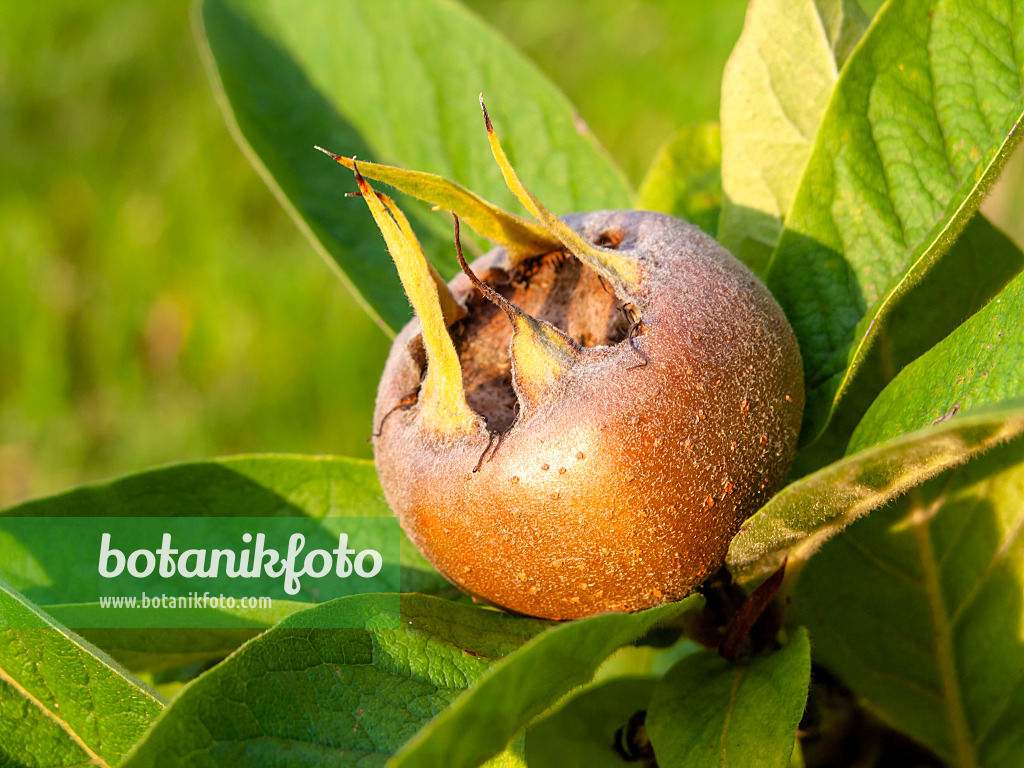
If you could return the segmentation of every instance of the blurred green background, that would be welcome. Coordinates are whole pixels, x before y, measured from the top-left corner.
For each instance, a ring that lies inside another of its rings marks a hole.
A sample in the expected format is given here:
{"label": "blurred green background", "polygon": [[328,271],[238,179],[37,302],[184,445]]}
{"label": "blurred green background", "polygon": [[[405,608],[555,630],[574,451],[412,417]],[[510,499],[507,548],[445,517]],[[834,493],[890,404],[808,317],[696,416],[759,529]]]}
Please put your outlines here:
{"label": "blurred green background", "polygon": [[[369,456],[370,415],[377,381],[389,343],[321,262],[230,139],[199,62],[186,4],[82,0],[0,6],[0,506],[69,486],[166,462],[243,452],[289,451]],[[659,142],[684,123],[717,118],[721,70],[742,26],[746,0],[716,2],[471,0],[468,4],[512,39],[564,89],[605,145],[637,183]],[[1024,177],[1019,156],[987,204],[989,214],[1024,242]]]}

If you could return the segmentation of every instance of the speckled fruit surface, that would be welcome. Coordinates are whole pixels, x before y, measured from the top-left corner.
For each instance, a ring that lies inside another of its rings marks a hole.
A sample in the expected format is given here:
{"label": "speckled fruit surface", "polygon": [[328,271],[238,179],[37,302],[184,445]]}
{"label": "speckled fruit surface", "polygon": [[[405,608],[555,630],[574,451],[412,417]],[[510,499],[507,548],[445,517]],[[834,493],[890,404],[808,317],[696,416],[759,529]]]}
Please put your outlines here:
{"label": "speckled fruit surface", "polygon": [[729,542],[743,520],[763,504],[782,482],[795,450],[803,408],[802,366],[795,337],[782,312],[763,284],[728,252],[694,226],[662,214],[633,211],[603,211],[564,218],[586,241],[630,253],[640,267],[633,289],[614,288],[566,251],[539,256],[512,266],[500,247],[474,261],[472,271],[527,313],[559,327],[584,348],[579,359],[538,402],[523,407],[514,388],[509,359],[512,324],[461,274],[448,285],[469,313],[449,327],[462,366],[468,403],[488,424],[473,434],[441,439],[422,428],[415,400],[426,363],[417,319],[409,323],[395,339],[378,391],[374,451],[382,486],[406,533],[441,573],[466,592],[514,612],[555,619],[571,619],[606,611],[635,611],[683,597],[721,565]]}

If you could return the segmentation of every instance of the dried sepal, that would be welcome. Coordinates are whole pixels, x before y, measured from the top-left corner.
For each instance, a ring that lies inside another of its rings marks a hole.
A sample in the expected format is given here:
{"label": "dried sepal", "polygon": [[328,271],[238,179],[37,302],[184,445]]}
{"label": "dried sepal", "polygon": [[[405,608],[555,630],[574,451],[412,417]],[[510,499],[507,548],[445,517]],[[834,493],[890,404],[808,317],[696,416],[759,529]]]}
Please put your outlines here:
{"label": "dried sepal", "polygon": [[[455,322],[465,317],[467,313],[466,309],[455,297],[447,283],[434,266],[428,260],[427,265],[436,286],[441,307],[446,326],[450,326]],[[384,204],[395,220],[405,237],[414,244],[419,251],[423,252],[422,247],[410,224],[408,219],[391,197],[382,192],[375,190],[376,195]],[[362,196],[361,192],[352,194]]]}
{"label": "dried sepal", "polygon": [[547,209],[529,190],[519,178],[500,143],[489,116],[481,93],[480,103],[492,152],[509,188],[530,212],[548,231],[555,238],[578,258],[606,278],[622,287],[627,294],[636,292],[640,286],[640,270],[638,260],[627,252],[603,247],[588,242],[560,218]]}
{"label": "dried sepal", "polygon": [[[386,165],[361,161],[358,166],[365,177],[386,183],[407,194],[434,205],[439,209],[452,211],[482,236],[506,249],[513,264],[517,264],[528,258],[558,250],[562,243],[545,228],[527,219],[505,211],[462,186],[439,175],[403,169]],[[350,170],[354,168],[355,161],[317,146],[316,148]]]}
{"label": "dried sepal", "polygon": [[391,215],[386,206],[354,165],[353,170],[360,190],[388,246],[404,289],[421,324],[423,341],[427,359],[427,369],[416,406],[419,420],[427,429],[440,438],[449,438],[478,432],[483,429],[482,419],[467,404],[461,368],[456,350],[448,331],[433,272],[418,241],[411,233],[406,219],[404,226]]}

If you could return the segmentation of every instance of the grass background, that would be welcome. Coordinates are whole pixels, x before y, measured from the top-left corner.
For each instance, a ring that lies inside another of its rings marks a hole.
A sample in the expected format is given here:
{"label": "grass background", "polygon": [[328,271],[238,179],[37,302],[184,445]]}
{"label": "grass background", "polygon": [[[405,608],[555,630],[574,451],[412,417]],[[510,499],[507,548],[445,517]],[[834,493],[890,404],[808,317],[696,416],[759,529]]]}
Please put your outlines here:
{"label": "grass background", "polygon": [[[42,4],[0,3],[0,506],[84,482],[167,462],[242,452],[288,451],[369,456],[370,412],[388,343],[307,244],[230,139],[199,62],[185,4],[108,0],[59,0]],[[687,122],[717,119],[721,70],[742,26],[745,0],[697,2],[598,0],[470,0],[468,4],[512,39],[566,91],[583,117],[636,182],[660,141]],[[1024,159],[1018,156],[985,207],[994,220],[1024,242]]]}

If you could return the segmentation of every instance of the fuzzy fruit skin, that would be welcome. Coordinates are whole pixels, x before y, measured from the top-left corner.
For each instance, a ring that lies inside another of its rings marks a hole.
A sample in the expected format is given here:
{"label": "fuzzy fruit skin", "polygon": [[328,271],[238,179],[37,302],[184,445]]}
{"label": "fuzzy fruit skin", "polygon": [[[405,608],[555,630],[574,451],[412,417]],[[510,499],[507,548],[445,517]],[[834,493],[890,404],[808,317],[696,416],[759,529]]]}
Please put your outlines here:
{"label": "fuzzy fruit skin", "polygon": [[[440,572],[468,593],[514,612],[552,619],[573,619],[607,611],[636,611],[684,597],[722,564],[729,543],[744,519],[758,509],[782,482],[794,454],[803,410],[803,372],[796,339],[777,302],[749,270],[698,228],[667,215],[633,211],[603,211],[565,217],[569,224],[592,243],[609,230],[621,234],[620,251],[634,251],[642,267],[641,287],[628,297],[638,309],[646,330],[635,341],[650,360],[644,368],[627,342],[589,349],[539,407],[520,415],[491,459],[472,472],[489,441],[486,431],[448,442],[424,432],[416,420],[417,406],[390,414],[373,448],[384,493],[410,538]],[[395,340],[378,390],[375,424],[420,385],[423,352],[417,352],[418,321],[412,320]],[[478,275],[493,265],[509,268],[504,251],[496,248],[472,264]],[[449,284],[460,302],[474,289],[462,274]]]}

